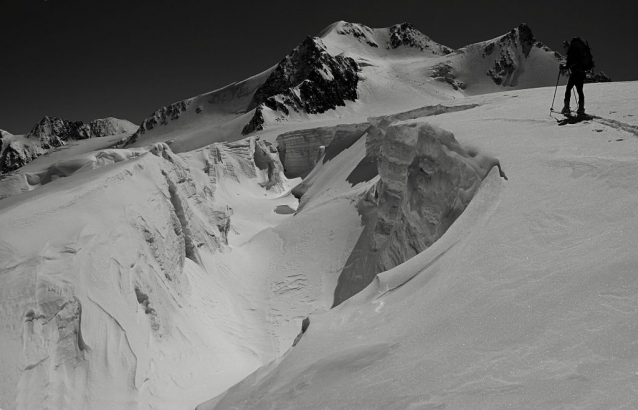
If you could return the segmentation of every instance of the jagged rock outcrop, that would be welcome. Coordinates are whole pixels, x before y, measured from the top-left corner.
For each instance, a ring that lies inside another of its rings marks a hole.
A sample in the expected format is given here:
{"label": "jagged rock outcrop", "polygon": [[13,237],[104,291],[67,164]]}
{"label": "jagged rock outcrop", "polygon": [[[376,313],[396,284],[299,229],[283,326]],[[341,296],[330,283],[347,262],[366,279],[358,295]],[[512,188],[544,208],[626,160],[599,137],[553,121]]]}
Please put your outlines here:
{"label": "jagged rock outcrop", "polygon": [[465,90],[467,85],[463,82],[457,79],[453,68],[449,63],[444,62],[436,65],[432,67],[431,72],[431,77],[438,81],[442,81],[446,82],[453,87],[454,90]]}
{"label": "jagged rock outcrop", "polygon": [[355,101],[357,97],[358,73],[359,67],[353,58],[341,56],[333,56],[328,53],[325,46],[319,38],[308,37],[286,57],[281,61],[264,83],[256,91],[249,105],[248,110],[256,109],[255,115],[241,132],[245,135],[263,128],[263,110],[267,109],[288,115],[290,111],[303,112],[311,114],[322,113],[338,106],[345,106],[346,101]]}
{"label": "jagged rock outcrop", "polygon": [[83,125],[90,138],[96,138],[120,134],[127,133],[133,133],[137,131],[139,127],[131,122],[111,117],[94,120],[87,124]]}
{"label": "jagged rock outcrop", "polygon": [[[536,40],[529,26],[523,23],[506,34],[495,39],[466,46],[451,54],[449,60],[443,61],[433,66],[430,70],[430,76],[439,81],[447,83],[456,90],[466,90],[473,86],[478,86],[481,93],[490,89],[489,79],[493,85],[505,87],[538,87],[552,83],[550,71],[557,70],[561,56]],[[489,80],[485,81],[484,74]]]}
{"label": "jagged rock outcrop", "polygon": [[317,163],[320,158],[321,147],[327,147],[332,143],[334,139],[346,138],[354,134],[355,139],[361,136],[370,125],[366,123],[360,124],[344,124],[333,127],[324,127],[287,132],[278,136],[277,139],[279,156],[287,177],[294,178],[301,176],[305,176]]}
{"label": "jagged rock outcrop", "polygon": [[70,140],[80,140],[90,138],[89,130],[84,125],[82,121],[70,121],[55,117],[46,116],[38,123],[32,129],[26,136],[26,138],[39,141],[42,148],[47,150],[53,147],[58,147],[63,145]]}
{"label": "jagged rock outcrop", "polygon": [[523,23],[508,33],[497,40],[489,43],[485,46],[484,52],[484,56],[488,56],[494,52],[499,54],[492,68],[487,71],[487,75],[490,76],[497,85],[516,85],[516,80],[514,76],[520,64],[521,57],[528,58],[532,47],[544,47],[543,43],[537,42],[530,29],[527,25]]}
{"label": "jagged rock outcrop", "polygon": [[362,24],[356,23],[343,22],[340,26],[336,31],[339,35],[350,36],[356,38],[359,42],[364,43],[374,48],[379,48],[379,46],[373,38],[374,30],[371,28]]}
{"label": "jagged rock outcrop", "polygon": [[36,141],[30,141],[17,137],[5,132],[0,141],[0,175],[16,170],[39,156],[44,154],[47,150],[42,148],[40,144]]}
{"label": "jagged rock outcrop", "polygon": [[1,134],[0,167],[0,174],[13,171],[23,166],[52,149],[65,145],[70,141],[87,139],[134,132],[138,127],[125,120],[113,118],[98,119],[86,124],[81,121],[70,121],[55,117],[46,116],[24,136],[14,136],[5,131]]}
{"label": "jagged rock outcrop", "polygon": [[390,36],[388,44],[386,46],[387,49],[395,49],[402,46],[415,48],[423,51],[427,50],[436,55],[446,55],[452,53],[453,49],[435,42],[415,28],[410,23],[404,22],[390,27]]}
{"label": "jagged rock outcrop", "polygon": [[426,249],[441,237],[467,206],[480,186],[480,182],[494,166],[500,167],[498,160],[464,149],[456,140],[453,134],[426,123],[393,123],[385,118],[373,119],[374,126],[367,135],[376,141],[369,146],[377,152],[367,153],[378,158],[377,164],[380,179],[358,204],[366,226],[341,274],[335,293],[334,305],[338,305],[367,286],[377,274],[400,264]]}
{"label": "jagged rock outcrop", "polygon": [[595,73],[593,71],[586,74],[585,83],[590,83],[607,82],[611,82],[612,80],[611,78],[607,76],[604,72],[600,71]]}
{"label": "jagged rock outcrop", "polygon": [[192,103],[193,99],[189,99],[174,103],[164,107],[161,107],[143,121],[136,132],[128,139],[125,145],[133,144],[140,136],[153,129],[158,125],[168,125],[169,121],[174,121],[180,118],[182,114]]}

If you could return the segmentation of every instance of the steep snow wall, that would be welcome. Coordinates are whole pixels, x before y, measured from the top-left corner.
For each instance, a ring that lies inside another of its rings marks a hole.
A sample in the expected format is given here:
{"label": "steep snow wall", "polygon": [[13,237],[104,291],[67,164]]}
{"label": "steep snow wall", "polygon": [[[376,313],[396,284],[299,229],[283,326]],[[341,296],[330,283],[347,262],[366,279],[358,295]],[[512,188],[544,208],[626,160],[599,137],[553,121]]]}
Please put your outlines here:
{"label": "steep snow wall", "polygon": [[[453,134],[426,123],[410,121],[406,122],[389,123],[387,118],[372,119],[374,126],[369,132],[370,148],[380,145],[378,152],[369,154],[377,157],[377,164],[380,179],[359,203],[359,209],[365,224],[365,228],[341,274],[335,292],[334,305],[338,305],[367,286],[379,272],[388,270],[404,262],[426,249],[441,237],[467,206],[478,189],[481,181],[494,166],[500,167],[498,160],[464,149],[456,140]],[[381,144],[374,145],[375,138]]]}
{"label": "steep snow wall", "polygon": [[39,189],[0,200],[0,344],[5,351],[0,367],[0,395],[19,410],[34,409],[179,408],[189,401],[193,405],[203,398],[181,397],[184,386],[211,385],[223,390],[274,356],[270,341],[256,314],[246,308],[244,278],[229,275],[211,262],[213,255],[227,250],[233,210],[217,199],[216,188],[229,178],[255,185],[259,190],[283,192],[283,170],[274,147],[253,136],[240,142],[214,144],[201,150],[208,160],[191,166],[164,144],[156,144],[148,149],[110,149],[65,162],[29,178],[42,184]]}
{"label": "steep snow wall", "polygon": [[[304,176],[314,167],[321,158],[322,152],[321,147],[332,147],[326,154],[332,156],[336,155],[337,146],[340,142],[347,145],[352,138],[356,139],[363,135],[365,131],[369,126],[368,122],[358,124],[345,124],[332,127],[325,127],[293,131],[282,134],[277,137],[278,149],[281,161],[284,166],[286,174],[289,178]],[[331,143],[336,140],[334,144]]]}
{"label": "steep snow wall", "polygon": [[216,143],[197,151],[197,155],[201,155],[205,164],[204,172],[208,175],[213,191],[217,185],[217,181],[226,178],[241,184],[246,179],[256,179],[263,188],[277,192],[284,191],[283,180],[283,166],[279,160],[276,148],[266,141],[262,140],[258,137],[249,137],[242,140],[233,142]]}

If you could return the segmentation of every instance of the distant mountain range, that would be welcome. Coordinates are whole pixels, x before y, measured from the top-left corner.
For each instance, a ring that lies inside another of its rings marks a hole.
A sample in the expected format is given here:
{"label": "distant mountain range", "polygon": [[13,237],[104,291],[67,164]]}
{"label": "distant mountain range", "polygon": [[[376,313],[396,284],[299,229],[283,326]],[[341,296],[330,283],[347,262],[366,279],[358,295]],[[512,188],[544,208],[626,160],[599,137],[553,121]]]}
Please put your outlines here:
{"label": "distant mountain range", "polygon": [[126,120],[112,118],[98,119],[86,124],[81,121],[70,121],[55,117],[46,116],[25,135],[15,135],[0,129],[0,174],[11,172],[25,165],[34,159],[56,148],[62,147],[71,141],[75,141],[121,134],[130,134],[136,131],[138,126]]}

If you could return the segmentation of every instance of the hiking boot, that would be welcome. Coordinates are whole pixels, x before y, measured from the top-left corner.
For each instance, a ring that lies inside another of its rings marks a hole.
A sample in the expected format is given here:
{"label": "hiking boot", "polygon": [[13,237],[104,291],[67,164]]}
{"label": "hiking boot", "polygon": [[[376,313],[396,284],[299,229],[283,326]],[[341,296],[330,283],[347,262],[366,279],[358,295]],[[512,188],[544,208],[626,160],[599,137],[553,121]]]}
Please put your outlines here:
{"label": "hiking boot", "polygon": [[568,115],[571,114],[571,111],[569,106],[567,105],[566,104],[560,112],[560,113],[564,115]]}
{"label": "hiking boot", "polygon": [[585,111],[584,108],[579,108],[577,111],[577,115],[581,116],[584,115],[585,115]]}

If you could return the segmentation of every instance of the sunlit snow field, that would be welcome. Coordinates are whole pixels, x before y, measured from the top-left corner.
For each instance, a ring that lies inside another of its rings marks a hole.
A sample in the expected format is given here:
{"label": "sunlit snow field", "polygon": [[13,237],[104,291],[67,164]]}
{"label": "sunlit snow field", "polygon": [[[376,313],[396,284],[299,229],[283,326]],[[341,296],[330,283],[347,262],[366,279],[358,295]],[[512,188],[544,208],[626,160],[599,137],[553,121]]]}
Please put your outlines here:
{"label": "sunlit snow field", "polygon": [[[437,82],[415,81],[424,65],[405,62],[367,67],[359,101],[321,115],[273,122],[244,141],[236,132],[236,123],[218,127],[214,116],[168,126],[169,146],[155,133],[127,148],[112,148],[117,136],[101,142],[88,140],[30,163],[23,172],[45,173],[61,161],[69,172],[45,183],[29,183],[0,201],[0,399],[1,409],[377,409],[638,409],[638,153],[638,82],[585,85],[586,108],[592,119],[562,126],[550,115],[554,86],[465,95]],[[472,199],[448,230],[426,251],[400,250],[406,261],[376,276],[361,292],[333,308],[335,291],[353,253],[361,251],[366,222],[361,202],[402,159],[400,149],[379,176],[363,166],[375,127],[385,123],[410,147],[428,130],[442,152],[468,166],[469,186],[455,197]],[[331,152],[327,146],[306,178],[301,202],[291,192],[302,178],[286,178],[274,146],[284,132],[365,122],[372,126],[353,142]],[[546,60],[529,75],[541,85],[547,85]],[[497,159],[503,171],[482,167],[481,158]],[[559,108],[564,86],[560,86],[554,108]],[[302,335],[302,321],[308,317],[309,326]]]}

